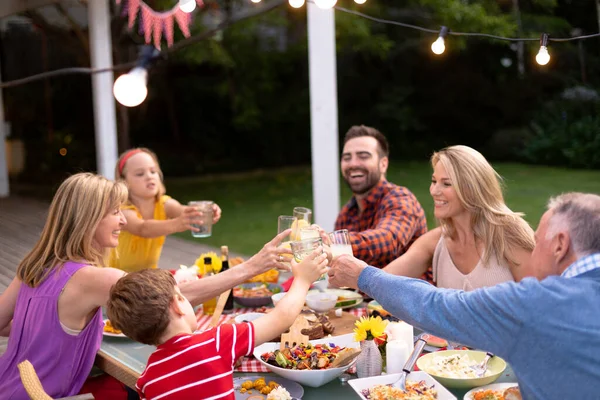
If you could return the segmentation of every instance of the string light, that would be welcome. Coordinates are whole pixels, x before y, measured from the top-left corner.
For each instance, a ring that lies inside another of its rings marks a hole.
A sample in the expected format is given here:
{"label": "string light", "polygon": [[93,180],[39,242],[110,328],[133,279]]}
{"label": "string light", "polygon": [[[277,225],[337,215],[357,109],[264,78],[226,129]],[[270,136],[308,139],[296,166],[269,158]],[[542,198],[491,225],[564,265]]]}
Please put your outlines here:
{"label": "string light", "polygon": [[[19,86],[39,80],[44,79],[71,74],[96,74],[127,69],[135,65],[134,61],[103,68],[69,67],[41,73],[10,81],[0,82],[0,89]],[[237,18],[231,22],[221,24],[217,27],[210,30],[181,41],[162,53],[165,56],[197,42],[213,36],[218,32],[226,27],[238,22],[258,15],[267,13],[285,3],[285,0],[271,1],[261,8],[261,9],[249,12],[242,16]],[[406,23],[374,17],[355,10],[351,10],[340,6],[334,6],[335,10],[360,17],[374,22],[402,27],[432,34],[439,34],[440,32],[436,30]],[[522,38],[506,37],[484,33],[472,32],[457,32],[448,30],[447,35],[476,37],[480,37],[512,42],[523,42],[538,41],[538,38]],[[600,32],[598,33],[563,38],[549,37],[547,34],[547,42],[564,42],[584,40],[600,37]],[[316,0],[301,0],[306,1],[316,2]],[[549,62],[550,54],[546,56]],[[335,0],[328,0],[335,4]],[[287,0],[290,1],[302,1],[300,0]]]}
{"label": "string light", "polygon": [[147,96],[148,91],[147,88],[147,71],[145,68],[137,67],[128,73],[121,75],[115,82],[113,88],[113,94],[118,102],[127,107],[133,107],[137,106],[143,102]]}
{"label": "string light", "polygon": [[447,35],[449,31],[447,27],[443,26],[442,26],[438,37],[436,41],[432,43],[431,48],[432,52],[438,55],[441,55],[445,50],[445,39],[444,39]]}
{"label": "string light", "polygon": [[186,13],[190,13],[193,12],[196,7],[196,0],[179,0],[179,7],[182,11]]}
{"label": "string light", "polygon": [[294,8],[298,8],[302,7],[305,3],[305,0],[289,0],[289,5]]}
{"label": "string light", "polygon": [[548,35],[544,33],[541,37],[540,42],[540,47],[539,51],[536,56],[536,62],[540,65],[547,65],[550,60],[550,56],[547,48],[548,42]]}
{"label": "string light", "polygon": [[135,107],[141,104],[146,98],[148,93],[147,82],[148,68],[152,61],[156,59],[160,53],[157,49],[152,46],[146,45],[141,48],[136,67],[129,72],[120,76],[115,82],[113,86],[113,93],[117,101],[121,104],[127,107]]}
{"label": "string light", "polygon": [[330,9],[334,7],[336,5],[337,1],[338,0],[314,0],[314,2],[319,8],[324,9]]}
{"label": "string light", "polygon": [[363,4],[367,1],[365,0],[354,0],[355,2],[355,3],[359,4]]}
{"label": "string light", "polygon": [[254,3],[259,3],[262,1],[260,0],[250,0]]}

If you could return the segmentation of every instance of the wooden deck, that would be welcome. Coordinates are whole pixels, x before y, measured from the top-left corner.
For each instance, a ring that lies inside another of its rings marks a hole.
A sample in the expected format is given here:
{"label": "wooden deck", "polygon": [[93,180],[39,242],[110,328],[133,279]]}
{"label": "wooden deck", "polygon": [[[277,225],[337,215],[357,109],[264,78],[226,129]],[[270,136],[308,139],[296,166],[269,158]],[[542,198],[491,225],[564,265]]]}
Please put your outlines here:
{"label": "wooden deck", "polygon": [[[5,290],[15,276],[17,266],[22,259],[33,247],[39,238],[44,225],[49,204],[36,200],[15,196],[0,200],[0,295]],[[160,268],[172,269],[177,268],[181,264],[191,264],[202,252],[213,251],[218,253],[219,249],[173,237],[168,237],[164,245],[159,265]],[[8,339],[0,337],[0,355],[4,353]],[[239,254],[231,253],[231,256],[244,256]]]}

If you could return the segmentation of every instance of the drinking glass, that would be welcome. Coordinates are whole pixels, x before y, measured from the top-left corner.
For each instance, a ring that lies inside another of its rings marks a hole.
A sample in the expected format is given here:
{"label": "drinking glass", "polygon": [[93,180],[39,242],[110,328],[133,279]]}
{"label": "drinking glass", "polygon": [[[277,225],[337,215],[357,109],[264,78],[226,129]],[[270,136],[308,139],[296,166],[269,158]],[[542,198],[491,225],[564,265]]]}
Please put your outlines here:
{"label": "drinking glass", "polygon": [[[303,240],[297,241],[293,241],[290,243],[294,258],[297,263],[300,263],[307,256],[314,252],[318,247],[323,245],[322,239],[320,237],[316,238],[311,238]],[[322,281],[326,279],[326,274],[324,274],[316,281]]]}
{"label": "drinking glass", "polygon": [[298,220],[302,220],[306,221],[309,225],[311,224],[312,212],[312,210],[308,208],[302,207],[294,207],[293,212],[293,216],[295,216]]}
{"label": "drinking glass", "polygon": [[352,246],[350,240],[349,233],[347,229],[342,229],[330,233],[329,236],[331,243],[330,248],[332,253],[332,257],[335,258],[343,254],[347,254],[353,256]]}
{"label": "drinking glass", "polygon": [[[288,229],[294,229],[297,225],[297,218],[293,216],[280,215],[278,218],[278,234]],[[293,233],[283,238],[281,245],[291,250],[290,242],[292,241]],[[290,266],[289,262],[292,256],[289,254],[280,254],[288,261],[283,263]]]}
{"label": "drinking glass", "polygon": [[210,237],[212,233],[213,215],[213,201],[190,201],[187,205],[195,207],[199,211],[204,214],[200,217],[194,219],[195,222],[191,224],[193,228],[194,227],[199,229],[199,231],[190,231],[193,237],[201,238]]}

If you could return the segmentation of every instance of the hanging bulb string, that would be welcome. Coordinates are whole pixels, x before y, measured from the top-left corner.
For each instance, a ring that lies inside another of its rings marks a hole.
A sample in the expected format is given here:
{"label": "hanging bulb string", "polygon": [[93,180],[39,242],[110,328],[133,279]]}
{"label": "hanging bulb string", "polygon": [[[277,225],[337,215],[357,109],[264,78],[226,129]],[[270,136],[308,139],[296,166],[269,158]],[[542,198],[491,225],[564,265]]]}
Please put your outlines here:
{"label": "hanging bulb string", "polygon": [[[435,29],[431,29],[415,25],[374,17],[359,11],[348,9],[341,6],[334,6],[333,8],[338,11],[353,15],[379,23],[398,26],[420,31],[428,33],[439,34],[439,30]],[[507,37],[484,33],[472,32],[463,32],[449,31],[447,36],[453,36],[482,37],[513,42],[523,42],[530,41],[534,42],[539,41],[539,37],[533,38],[515,38]],[[600,37],[600,32],[592,34],[565,38],[558,38],[550,37],[548,40],[552,42],[563,42],[588,39],[596,37]],[[312,0],[307,1],[313,3]]]}
{"label": "hanging bulb string", "polygon": [[[287,4],[288,0],[277,0],[268,3],[261,7],[231,20],[224,21],[216,27],[212,29],[185,39],[176,43],[165,51],[163,51],[159,57],[165,57],[169,54],[180,49],[207,39],[211,37],[219,31],[224,29],[238,22],[260,15],[264,14],[285,4]],[[136,60],[106,68],[97,69],[81,67],[70,67],[42,73],[15,80],[0,83],[0,89],[17,86],[43,79],[70,74],[93,74],[130,69],[136,65]],[[423,32],[439,35],[440,31],[411,24],[375,17],[355,10],[351,10],[341,6],[336,5],[332,9],[379,23],[398,26]],[[446,36],[462,36],[481,37],[514,42],[532,42],[539,41],[539,38],[516,38],[506,37],[484,33],[470,32],[463,32],[449,31]],[[592,34],[565,38],[549,37],[547,42],[564,42],[589,39],[591,38],[600,37],[600,32]],[[314,4],[314,0],[307,0],[309,2]]]}

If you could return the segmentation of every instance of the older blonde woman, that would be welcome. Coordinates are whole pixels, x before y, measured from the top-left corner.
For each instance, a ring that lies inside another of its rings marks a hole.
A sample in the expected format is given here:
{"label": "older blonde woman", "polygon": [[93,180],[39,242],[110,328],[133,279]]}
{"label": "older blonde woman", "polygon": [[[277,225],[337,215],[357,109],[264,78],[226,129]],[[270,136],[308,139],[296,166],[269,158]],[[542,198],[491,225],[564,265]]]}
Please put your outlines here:
{"label": "older blonde woman", "polygon": [[521,215],[510,210],[504,202],[501,186],[501,178],[483,156],[475,150],[466,146],[451,146],[433,154],[431,161],[433,172],[430,192],[435,204],[434,214],[440,226],[419,238],[404,255],[391,262],[384,270],[393,274],[414,277],[420,277],[429,266],[433,266],[433,277],[438,287],[460,289],[468,291],[476,288],[490,286],[507,281],[518,281],[529,274],[528,269],[529,259],[534,246],[533,231]]}

